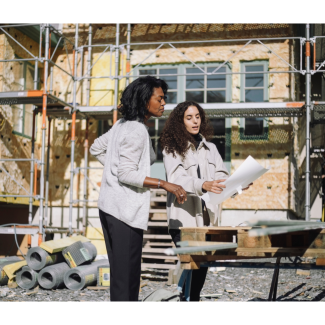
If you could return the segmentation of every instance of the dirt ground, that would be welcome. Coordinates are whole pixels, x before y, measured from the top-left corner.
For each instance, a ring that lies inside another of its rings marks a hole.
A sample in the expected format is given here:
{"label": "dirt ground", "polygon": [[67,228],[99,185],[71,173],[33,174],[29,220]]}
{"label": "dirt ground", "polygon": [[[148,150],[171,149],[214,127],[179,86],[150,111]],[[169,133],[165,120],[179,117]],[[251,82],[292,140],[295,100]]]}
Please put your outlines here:
{"label": "dirt ground", "polygon": [[[220,271],[210,268],[208,272],[206,281],[201,293],[201,295],[214,295],[211,297],[201,297],[202,302],[208,301],[212,302],[225,301],[266,301],[268,297],[270,285],[272,280],[273,270],[269,269],[261,269],[233,268],[229,267],[224,270]],[[289,270],[281,269],[279,275],[279,280],[277,294],[277,301],[325,301],[325,271],[319,270],[311,270],[309,276],[296,274],[296,270]],[[0,288],[0,301],[81,301],[110,301],[110,296],[109,289],[97,291],[87,289],[72,291],[67,289],[49,290],[42,289],[27,291],[18,287],[13,289],[4,286]],[[149,279],[145,280],[146,285],[142,287],[139,296],[139,301],[156,289],[163,288],[171,291],[176,289],[176,284],[168,285],[163,277],[160,281]]]}

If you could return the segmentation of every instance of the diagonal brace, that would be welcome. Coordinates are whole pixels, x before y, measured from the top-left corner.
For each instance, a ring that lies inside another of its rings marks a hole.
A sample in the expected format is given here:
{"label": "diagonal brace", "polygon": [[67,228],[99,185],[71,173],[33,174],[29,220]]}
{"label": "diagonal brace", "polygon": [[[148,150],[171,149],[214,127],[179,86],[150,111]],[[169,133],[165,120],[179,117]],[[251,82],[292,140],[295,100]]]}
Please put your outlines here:
{"label": "diagonal brace", "polygon": [[180,54],[186,58],[188,60],[195,66],[205,74],[207,73],[193,61],[189,58],[183,53],[180,51],[170,43],[167,44],[174,49]]}
{"label": "diagonal brace", "polygon": [[259,40],[257,40],[257,41],[271,52],[284,62],[289,66],[295,71],[297,72],[299,71],[295,68],[289,63],[281,57],[276,53],[273,51],[263,43]]}
{"label": "diagonal brace", "polygon": [[129,76],[133,70],[137,68],[138,67],[152,55],[159,49],[164,45],[164,44],[165,43],[161,44],[152,52],[143,60],[137,65],[128,73],[127,72],[127,76]]}
{"label": "diagonal brace", "polygon": [[30,195],[32,194],[28,192],[30,191],[28,191],[20,184],[18,182],[15,178],[8,173],[6,169],[2,164],[2,162],[0,162],[2,166],[2,170],[12,179],[15,183],[29,195]]}
{"label": "diagonal brace", "polygon": [[4,33],[8,36],[16,43],[22,48],[35,59],[39,60],[38,59],[37,57],[36,57],[30,52],[21,44],[16,40],[8,33],[2,28],[0,28]]}
{"label": "diagonal brace", "polygon": [[60,43],[62,39],[62,36],[61,36],[56,46],[50,59],[52,61],[53,58]]}
{"label": "diagonal brace", "polygon": [[249,41],[236,52],[228,59],[222,64],[214,70],[211,74],[214,74],[215,73],[228,62],[240,52],[253,41],[251,40]]}

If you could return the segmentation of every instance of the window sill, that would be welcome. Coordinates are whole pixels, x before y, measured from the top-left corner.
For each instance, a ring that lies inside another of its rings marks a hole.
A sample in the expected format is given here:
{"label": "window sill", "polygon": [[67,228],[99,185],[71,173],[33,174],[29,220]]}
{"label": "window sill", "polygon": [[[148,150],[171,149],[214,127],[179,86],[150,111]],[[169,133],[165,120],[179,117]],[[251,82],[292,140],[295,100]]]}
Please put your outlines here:
{"label": "window sill", "polygon": [[268,141],[269,139],[269,132],[268,127],[264,127],[264,133],[260,135],[245,135],[244,132],[244,128],[240,128],[239,136],[240,140],[247,140],[251,141],[264,140]]}

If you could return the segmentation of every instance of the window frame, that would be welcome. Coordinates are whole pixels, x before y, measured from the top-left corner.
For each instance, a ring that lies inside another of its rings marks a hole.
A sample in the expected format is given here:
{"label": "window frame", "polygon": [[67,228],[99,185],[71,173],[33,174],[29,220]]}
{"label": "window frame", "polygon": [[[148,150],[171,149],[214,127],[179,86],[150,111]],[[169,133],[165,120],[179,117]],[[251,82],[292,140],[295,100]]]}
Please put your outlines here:
{"label": "window frame", "polygon": [[[181,73],[185,75],[183,77],[182,75],[183,83],[183,89],[180,90],[182,94],[182,98],[181,102],[186,100],[186,91],[203,91],[204,93],[204,99],[203,103],[199,103],[199,104],[203,104],[207,103],[207,91],[212,91],[218,89],[222,89],[220,88],[207,88],[207,75],[204,75],[204,88],[198,89],[186,89],[186,68],[198,68],[192,64],[181,64],[182,70],[181,68]],[[226,91],[225,99],[225,103],[230,102],[232,102],[232,78],[231,74],[226,74],[226,82],[225,93]],[[213,67],[218,68],[223,63],[219,62],[204,62],[200,63],[197,63],[197,66],[204,68],[205,72],[207,72],[207,68],[211,68]],[[226,73],[230,73],[232,68],[229,62],[222,66],[226,68]],[[213,102],[215,103],[219,103],[217,102]],[[208,104],[214,104],[210,103]]]}
{"label": "window frame", "polygon": [[[13,134],[21,136],[28,139],[32,139],[32,136],[25,134],[25,120],[26,104],[20,104],[23,105],[22,111],[23,109],[23,113],[22,122],[23,120],[22,127],[22,132],[17,131],[13,130],[12,131]],[[24,85],[20,85],[24,87],[23,88],[22,90],[26,90],[26,85],[27,67],[30,66],[34,71],[35,74],[35,66],[30,63],[31,62],[25,61],[21,61],[23,65],[23,75]],[[20,59],[22,57],[16,56],[15,57],[16,59]],[[11,107],[16,106],[18,105],[11,105]],[[35,126],[36,128],[36,123]]]}
{"label": "window frame", "polygon": [[[178,64],[147,64],[149,65],[143,64],[145,65],[141,65],[134,70],[134,74],[137,76],[140,76],[140,71],[138,70],[149,69],[154,69],[158,70],[157,72],[157,76],[155,77],[161,78],[162,75],[159,74],[159,70],[162,69],[175,69],[177,70],[177,74],[181,74],[180,71],[180,65]],[[174,104],[177,105],[177,103],[181,102],[179,89],[182,81],[180,76],[176,76],[177,80],[177,89],[168,89],[168,92],[175,92],[176,94],[176,103],[166,103],[172,105]],[[133,77],[132,79],[134,80],[139,77]],[[168,94],[167,92],[167,96],[168,98]]]}
{"label": "window frame", "polygon": [[[245,89],[246,91],[245,82],[245,66],[252,66],[263,65],[263,71],[269,71],[269,60],[255,60],[253,61],[242,61],[240,64],[240,70],[242,73],[240,79],[240,102],[245,102]],[[261,140],[269,140],[269,120],[267,117],[263,119],[263,135],[245,135],[245,118],[240,118],[240,128],[239,130],[240,140],[256,140],[257,138]],[[264,102],[269,102],[269,74],[263,74],[263,79],[264,83],[263,88],[263,98]],[[253,87],[248,87],[248,89],[253,89]],[[255,87],[259,89],[263,87]]]}

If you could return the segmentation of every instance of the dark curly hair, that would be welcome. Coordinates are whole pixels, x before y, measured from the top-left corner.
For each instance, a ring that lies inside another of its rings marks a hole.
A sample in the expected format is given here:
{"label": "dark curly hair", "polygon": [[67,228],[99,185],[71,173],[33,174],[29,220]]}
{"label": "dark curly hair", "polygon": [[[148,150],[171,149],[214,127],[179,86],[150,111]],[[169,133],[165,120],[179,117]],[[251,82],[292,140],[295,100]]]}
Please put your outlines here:
{"label": "dark curly hair", "polygon": [[144,77],[140,77],[128,85],[123,92],[121,98],[121,104],[119,107],[119,111],[123,116],[125,120],[133,121],[139,118],[142,123],[145,117],[148,113],[147,106],[150,99],[154,91],[154,88],[161,88],[166,96],[168,89],[168,85],[164,80],[158,79],[152,76],[146,76]]}
{"label": "dark curly hair", "polygon": [[195,141],[191,135],[186,129],[184,122],[184,114],[189,106],[193,106],[197,107],[200,115],[201,121],[200,132],[208,141],[212,138],[213,132],[213,128],[211,127],[203,109],[198,103],[191,101],[186,101],[177,105],[175,109],[171,113],[167,120],[163,130],[160,137],[161,146],[162,150],[165,149],[166,153],[172,153],[174,157],[178,154],[183,158],[185,158],[185,155],[190,146],[189,147],[189,142],[195,145]]}

